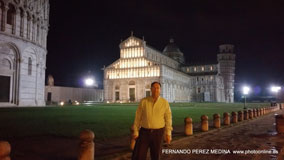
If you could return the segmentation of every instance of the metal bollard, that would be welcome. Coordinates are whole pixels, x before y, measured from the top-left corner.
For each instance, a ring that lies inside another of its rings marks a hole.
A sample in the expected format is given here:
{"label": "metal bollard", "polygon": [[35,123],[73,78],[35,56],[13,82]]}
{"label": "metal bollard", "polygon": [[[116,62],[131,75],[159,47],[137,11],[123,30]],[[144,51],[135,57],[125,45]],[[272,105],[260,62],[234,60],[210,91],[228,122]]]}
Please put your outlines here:
{"label": "metal bollard", "polygon": [[95,152],[95,145],[94,141],[95,135],[91,130],[85,130],[80,133],[80,144],[79,155],[78,160],[94,160]]}
{"label": "metal bollard", "polygon": [[135,145],[136,141],[134,138],[134,125],[132,125],[130,129],[130,134],[131,132],[130,139],[130,149],[133,150],[134,150]]}
{"label": "metal bollard", "polygon": [[237,113],[236,112],[232,112],[232,123],[237,123],[238,121]]}
{"label": "metal bollard", "polygon": [[208,131],[208,116],[204,115],[202,115],[201,118],[201,130],[204,132]]}
{"label": "metal bollard", "polygon": [[9,142],[5,141],[0,141],[0,160],[11,160],[10,156],[11,148],[11,144],[10,146]]}
{"label": "metal bollard", "polygon": [[188,117],[187,116],[184,120],[184,132],[186,136],[193,135],[193,129],[192,122],[192,118]]}
{"label": "metal bollard", "polygon": [[220,115],[218,114],[214,114],[213,117],[213,124],[215,128],[220,128],[221,126]]}
{"label": "metal bollard", "polygon": [[223,121],[224,125],[230,125],[230,117],[229,113],[225,112],[223,114]]}
{"label": "metal bollard", "polygon": [[243,121],[244,117],[243,116],[243,112],[242,111],[238,111],[238,121]]}

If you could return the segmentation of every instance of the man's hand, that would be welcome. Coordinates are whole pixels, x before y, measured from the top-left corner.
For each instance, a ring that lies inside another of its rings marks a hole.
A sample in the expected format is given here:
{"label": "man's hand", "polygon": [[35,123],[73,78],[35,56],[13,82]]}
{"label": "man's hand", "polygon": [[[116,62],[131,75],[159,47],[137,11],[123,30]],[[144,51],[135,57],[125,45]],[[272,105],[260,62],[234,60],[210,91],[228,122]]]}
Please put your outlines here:
{"label": "man's hand", "polygon": [[138,137],[138,135],[134,135],[133,134],[132,139],[136,140]]}
{"label": "man's hand", "polygon": [[170,135],[165,135],[165,142],[168,144],[170,144],[172,139]]}

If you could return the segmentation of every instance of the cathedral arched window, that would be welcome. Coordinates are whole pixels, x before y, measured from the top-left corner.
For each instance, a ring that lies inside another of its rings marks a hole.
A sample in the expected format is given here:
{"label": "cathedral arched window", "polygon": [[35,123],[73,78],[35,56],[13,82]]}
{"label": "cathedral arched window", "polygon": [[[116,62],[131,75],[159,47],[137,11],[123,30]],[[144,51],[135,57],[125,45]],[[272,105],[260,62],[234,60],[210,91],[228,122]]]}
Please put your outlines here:
{"label": "cathedral arched window", "polygon": [[31,57],[29,57],[28,62],[28,75],[32,75],[32,61]]}
{"label": "cathedral arched window", "polygon": [[9,4],[9,8],[7,12],[7,18],[6,23],[10,25],[13,25],[13,22],[15,14],[15,9],[13,5]]}
{"label": "cathedral arched window", "polygon": [[1,68],[10,70],[11,68],[12,70],[11,65],[11,64],[9,60],[7,59],[3,59],[2,61]]}
{"label": "cathedral arched window", "polygon": [[118,86],[117,84],[115,87],[115,90],[119,90],[120,88],[119,84]]}
{"label": "cathedral arched window", "polygon": [[130,80],[129,85],[135,85],[135,81],[131,81]]}

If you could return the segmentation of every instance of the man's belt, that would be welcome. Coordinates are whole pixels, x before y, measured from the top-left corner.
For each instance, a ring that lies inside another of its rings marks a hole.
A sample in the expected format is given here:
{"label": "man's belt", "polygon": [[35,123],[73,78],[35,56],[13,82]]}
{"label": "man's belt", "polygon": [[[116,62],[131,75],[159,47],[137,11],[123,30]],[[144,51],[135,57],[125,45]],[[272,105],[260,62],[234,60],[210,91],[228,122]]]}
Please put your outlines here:
{"label": "man's belt", "polygon": [[154,129],[150,129],[141,127],[140,130],[148,132],[153,132],[157,131],[164,130],[164,128]]}

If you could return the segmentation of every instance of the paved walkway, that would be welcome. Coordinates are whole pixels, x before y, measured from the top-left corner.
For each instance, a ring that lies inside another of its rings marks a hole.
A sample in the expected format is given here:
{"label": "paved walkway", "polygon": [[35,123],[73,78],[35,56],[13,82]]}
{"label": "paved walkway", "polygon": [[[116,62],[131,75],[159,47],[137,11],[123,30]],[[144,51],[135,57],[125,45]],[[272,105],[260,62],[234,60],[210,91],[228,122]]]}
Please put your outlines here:
{"label": "paved walkway", "polygon": [[[186,137],[173,141],[171,145],[163,147],[163,152],[161,160],[209,160],[213,159],[222,160],[278,160],[284,160],[284,135],[280,135],[276,133],[275,126],[275,121],[274,114],[284,114],[284,110],[280,110],[273,113],[268,114],[251,120],[240,122],[236,124],[220,129],[214,129],[207,132],[199,133],[192,136]],[[128,153],[123,156],[121,156],[114,159],[118,160],[125,160],[130,159],[131,153]],[[233,152],[239,152],[234,154]],[[182,154],[181,152],[186,153]]]}

